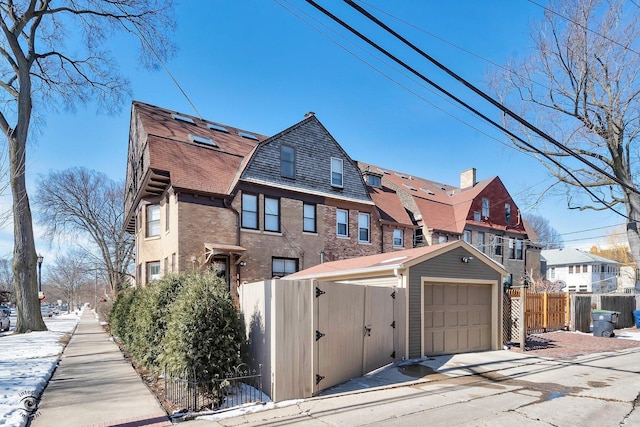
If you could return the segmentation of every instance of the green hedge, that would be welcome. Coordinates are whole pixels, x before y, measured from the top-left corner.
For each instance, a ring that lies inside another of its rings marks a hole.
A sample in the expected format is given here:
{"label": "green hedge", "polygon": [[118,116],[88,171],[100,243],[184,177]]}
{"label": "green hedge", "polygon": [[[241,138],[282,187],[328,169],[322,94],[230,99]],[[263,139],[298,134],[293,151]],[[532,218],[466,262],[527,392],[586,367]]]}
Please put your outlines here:
{"label": "green hedge", "polygon": [[245,328],[240,312],[236,309],[223,281],[212,274],[188,275],[183,289],[172,306],[166,334],[163,341],[163,351],[159,359],[169,372],[178,373],[194,368],[199,381],[208,381],[218,376],[223,377],[241,362],[241,349],[245,340]]}
{"label": "green hedge", "polygon": [[120,293],[114,304],[109,323],[112,334],[120,341],[127,352],[131,354],[137,363],[154,372],[159,372],[166,367],[170,372],[181,373],[187,368],[194,368],[199,380],[208,380],[218,375],[223,376],[241,362],[241,351],[245,343],[245,330],[242,318],[226,289],[226,284],[214,274],[196,272],[186,275],[168,275],[139,289],[128,289]]}

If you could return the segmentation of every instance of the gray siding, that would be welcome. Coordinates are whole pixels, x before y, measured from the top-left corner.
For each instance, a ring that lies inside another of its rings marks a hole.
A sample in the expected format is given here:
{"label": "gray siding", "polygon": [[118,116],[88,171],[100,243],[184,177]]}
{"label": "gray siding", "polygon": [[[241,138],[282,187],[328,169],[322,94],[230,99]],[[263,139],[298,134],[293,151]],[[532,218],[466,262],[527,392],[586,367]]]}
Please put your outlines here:
{"label": "gray siding", "polygon": [[475,259],[468,263],[461,263],[461,257],[473,255],[477,259],[477,254],[472,254],[463,248],[458,248],[409,268],[408,297],[408,305],[409,315],[408,319],[409,349],[409,358],[421,357],[421,295],[422,277],[432,277],[452,279],[463,279],[488,280],[500,282],[501,277],[499,273],[479,260]]}
{"label": "gray siding", "polygon": [[[325,194],[329,197],[333,196],[365,201],[371,201],[358,168],[341,147],[315,117],[311,117],[264,142],[259,145],[242,175],[241,179],[298,188],[302,191],[308,190]],[[280,171],[280,148],[282,144],[294,147],[295,151],[295,178],[282,177]],[[338,188],[331,186],[331,157],[343,159],[343,188]]]}

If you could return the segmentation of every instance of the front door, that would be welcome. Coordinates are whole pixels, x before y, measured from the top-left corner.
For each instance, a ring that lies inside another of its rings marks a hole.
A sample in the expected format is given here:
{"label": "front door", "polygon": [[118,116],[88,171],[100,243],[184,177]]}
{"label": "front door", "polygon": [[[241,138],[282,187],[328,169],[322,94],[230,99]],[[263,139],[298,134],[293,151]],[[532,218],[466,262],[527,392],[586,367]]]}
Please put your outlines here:
{"label": "front door", "polygon": [[226,285],[228,291],[230,291],[229,268],[229,256],[222,255],[218,255],[213,257],[212,262],[212,269],[218,277],[222,278],[222,279]]}

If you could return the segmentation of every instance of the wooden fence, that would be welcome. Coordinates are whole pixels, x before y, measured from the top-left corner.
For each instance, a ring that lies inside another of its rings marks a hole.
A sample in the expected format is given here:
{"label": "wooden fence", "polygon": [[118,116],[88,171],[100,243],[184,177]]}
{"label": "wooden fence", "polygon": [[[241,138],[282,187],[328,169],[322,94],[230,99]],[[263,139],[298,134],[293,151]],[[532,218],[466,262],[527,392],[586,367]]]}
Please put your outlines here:
{"label": "wooden fence", "polygon": [[[568,328],[570,323],[570,298],[568,293],[534,293],[526,289],[523,296],[522,289],[509,289],[506,296],[510,300],[518,300],[518,304],[512,304],[511,319],[506,319],[512,324],[520,324],[512,320],[522,318],[522,304],[524,304],[524,324],[526,333],[539,333],[559,330]],[[514,309],[518,309],[517,314]]]}

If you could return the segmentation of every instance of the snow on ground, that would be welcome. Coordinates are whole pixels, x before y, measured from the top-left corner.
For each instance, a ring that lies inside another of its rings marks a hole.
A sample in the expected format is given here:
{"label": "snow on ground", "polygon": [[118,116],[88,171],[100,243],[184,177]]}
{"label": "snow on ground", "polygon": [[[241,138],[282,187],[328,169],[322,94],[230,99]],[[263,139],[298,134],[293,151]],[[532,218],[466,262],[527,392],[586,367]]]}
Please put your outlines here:
{"label": "snow on ground", "polygon": [[81,314],[71,313],[44,319],[49,331],[12,335],[16,320],[15,315],[11,315],[11,330],[0,335],[0,426],[25,426],[38,398],[42,392],[56,367],[64,347],[64,337],[71,334],[76,326]]}

